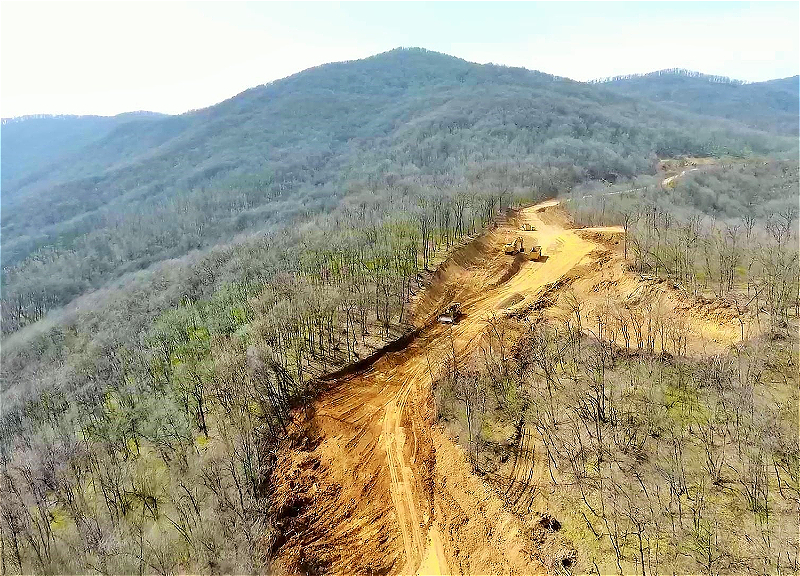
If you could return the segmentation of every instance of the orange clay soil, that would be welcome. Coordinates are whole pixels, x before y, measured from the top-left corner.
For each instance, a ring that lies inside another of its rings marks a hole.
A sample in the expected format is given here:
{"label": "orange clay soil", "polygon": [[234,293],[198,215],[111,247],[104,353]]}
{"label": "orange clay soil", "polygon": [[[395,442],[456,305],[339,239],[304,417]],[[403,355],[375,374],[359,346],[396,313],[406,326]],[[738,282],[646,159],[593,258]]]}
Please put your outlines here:
{"label": "orange clay soil", "polygon": [[[692,309],[675,289],[661,284],[653,286],[626,271],[620,253],[622,230],[617,227],[575,230],[556,200],[526,208],[453,253],[437,270],[430,285],[415,302],[413,319],[419,333],[402,350],[387,353],[366,369],[334,381],[306,410],[296,413],[287,442],[279,451],[273,478],[273,503],[276,511],[278,536],[273,546],[277,570],[284,573],[383,574],[541,574],[553,563],[550,555],[569,554],[544,545],[534,518],[520,518],[505,509],[501,500],[483,480],[474,475],[464,453],[436,423],[431,384],[449,358],[464,361],[480,347],[489,317],[530,308],[554,290],[578,290],[589,310],[601,305],[613,293],[615,301],[646,301],[673,309],[683,307],[681,315],[688,322],[715,326],[712,336],[727,343],[734,340],[739,324],[727,317],[709,323],[706,311]],[[539,262],[504,254],[501,247],[521,235],[527,251],[540,244],[545,257]],[[454,326],[437,324],[437,313],[452,301],[461,302],[464,315]],[[535,231],[520,231],[521,223],[531,224]]]}

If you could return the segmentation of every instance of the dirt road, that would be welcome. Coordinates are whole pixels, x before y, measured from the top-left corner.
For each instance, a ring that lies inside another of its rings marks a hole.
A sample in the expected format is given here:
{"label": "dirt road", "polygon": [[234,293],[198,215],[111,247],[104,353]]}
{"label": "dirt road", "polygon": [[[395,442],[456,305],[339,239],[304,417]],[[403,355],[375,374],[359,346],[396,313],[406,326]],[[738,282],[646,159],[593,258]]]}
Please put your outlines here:
{"label": "dirt road", "polygon": [[[517,518],[504,511],[498,498],[472,473],[461,451],[433,427],[435,422],[430,384],[445,362],[464,359],[479,347],[488,319],[512,299],[518,305],[535,300],[544,288],[590,256],[600,246],[565,227],[563,218],[548,218],[548,211],[559,203],[553,200],[522,210],[516,218],[457,251],[436,273],[431,287],[415,305],[415,322],[421,329],[419,336],[403,350],[385,355],[365,372],[345,378],[318,399],[312,412],[299,418],[291,446],[281,453],[276,471],[278,500],[286,533],[278,554],[286,571],[349,573],[534,573],[543,571],[528,531]],[[535,244],[542,245],[545,258],[540,263],[502,253],[502,244],[521,235],[528,250]],[[465,315],[455,326],[435,324],[435,315],[447,302],[460,301]],[[536,231],[520,231],[523,222],[531,224]]]}
{"label": "dirt road", "polygon": [[[471,470],[464,453],[436,425],[430,383],[448,362],[463,363],[483,345],[489,319],[512,306],[520,310],[535,303],[552,284],[569,276],[574,285],[584,281],[587,307],[600,284],[626,291],[621,297],[642,299],[655,292],[625,271],[620,257],[609,269],[609,248],[623,231],[618,227],[575,230],[555,200],[521,210],[515,217],[454,252],[437,271],[430,286],[415,304],[414,321],[420,332],[404,349],[384,355],[368,369],[337,381],[306,413],[297,415],[290,443],[280,452],[275,473],[275,502],[281,536],[275,547],[281,568],[288,573],[386,574],[544,573],[546,562],[529,524],[505,510],[498,496]],[[502,245],[522,235],[526,249],[541,244],[544,257],[541,262],[502,253]],[[461,301],[464,317],[452,326],[437,324],[436,315],[445,305]],[[659,285],[657,296],[674,308],[677,296]],[[532,225],[535,231],[520,231],[523,222]]]}

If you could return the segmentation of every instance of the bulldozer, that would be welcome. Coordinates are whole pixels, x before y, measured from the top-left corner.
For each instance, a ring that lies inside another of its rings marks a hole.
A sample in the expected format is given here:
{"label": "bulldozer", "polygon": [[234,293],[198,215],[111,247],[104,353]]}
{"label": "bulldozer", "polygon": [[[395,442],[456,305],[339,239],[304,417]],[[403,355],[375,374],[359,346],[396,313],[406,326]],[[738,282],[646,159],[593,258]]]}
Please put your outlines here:
{"label": "bulldozer", "polygon": [[461,304],[457,302],[452,302],[438,317],[438,322],[445,324],[452,324],[456,323],[462,314],[461,309]]}
{"label": "bulldozer", "polygon": [[542,250],[541,246],[537,245],[532,248],[530,254],[529,259],[533,261],[538,261],[541,259],[542,255]]}
{"label": "bulldozer", "polygon": [[512,243],[506,243],[503,247],[505,254],[514,255],[521,252],[524,252],[523,239],[521,236],[516,238]]}

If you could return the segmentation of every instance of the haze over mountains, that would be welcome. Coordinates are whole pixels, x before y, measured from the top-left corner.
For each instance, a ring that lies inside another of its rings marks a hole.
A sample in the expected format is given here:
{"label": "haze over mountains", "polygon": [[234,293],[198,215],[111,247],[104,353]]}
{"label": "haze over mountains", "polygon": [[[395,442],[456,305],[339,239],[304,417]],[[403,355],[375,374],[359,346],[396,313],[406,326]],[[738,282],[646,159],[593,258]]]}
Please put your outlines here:
{"label": "haze over mountains", "polygon": [[335,206],[348,193],[406,179],[455,181],[485,170],[506,171],[510,165],[529,174],[530,185],[554,192],[585,180],[634,176],[652,171],[656,157],[778,152],[795,149],[797,129],[797,78],[744,85],[680,73],[654,74],[597,84],[581,83],[529,70],[477,64],[422,49],[398,49],[362,60],[324,65],[245,92],[212,107],[176,116],[136,113],[110,117],[39,117],[3,121],[2,142],[4,300],[26,293],[42,310],[57,306],[122,274],[229,239],[237,233],[284,225],[301,216]]}

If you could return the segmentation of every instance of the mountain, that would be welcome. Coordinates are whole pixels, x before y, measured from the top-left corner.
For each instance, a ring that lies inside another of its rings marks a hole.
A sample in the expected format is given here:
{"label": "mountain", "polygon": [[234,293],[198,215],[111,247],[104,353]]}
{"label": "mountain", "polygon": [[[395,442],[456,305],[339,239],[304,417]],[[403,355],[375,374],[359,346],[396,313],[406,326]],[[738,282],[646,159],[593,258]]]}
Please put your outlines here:
{"label": "mountain", "polygon": [[671,69],[646,74],[620,77],[597,81],[600,85],[625,95],[642,98],[680,108],[699,114],[729,119],[752,127],[788,135],[798,135],[798,96],[800,81],[799,76],[754,83],[745,83],[718,76],[711,76],[685,70]]}
{"label": "mountain", "polygon": [[133,115],[110,118],[39,118],[5,123],[3,127],[3,301],[24,300],[39,311],[59,306],[126,273],[230,239],[238,233],[286,226],[310,213],[332,209],[347,195],[364,189],[373,194],[399,182],[409,187],[451,183],[490,172],[505,187],[524,185],[553,193],[585,180],[632,176],[654,170],[656,156],[767,153],[797,146],[794,140],[747,128],[737,121],[699,115],[685,105],[672,108],[623,93],[618,86],[586,84],[525,69],[476,64],[424,49],[398,49],[362,60],[324,65],[242,93],[213,107],[177,116]]}
{"label": "mountain", "polygon": [[37,177],[40,168],[62,161],[72,154],[108,135],[116,127],[129,121],[159,118],[164,115],[147,112],[133,112],[110,117],[62,115],[58,116],[46,115],[2,119],[2,185],[14,187],[18,179]]}

